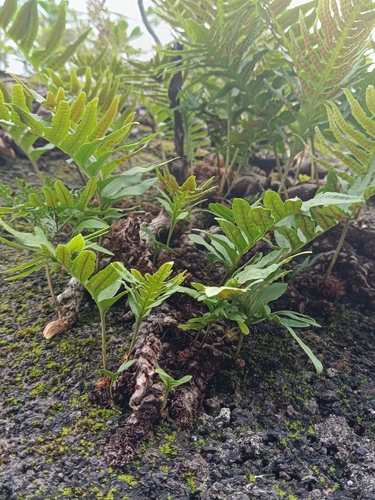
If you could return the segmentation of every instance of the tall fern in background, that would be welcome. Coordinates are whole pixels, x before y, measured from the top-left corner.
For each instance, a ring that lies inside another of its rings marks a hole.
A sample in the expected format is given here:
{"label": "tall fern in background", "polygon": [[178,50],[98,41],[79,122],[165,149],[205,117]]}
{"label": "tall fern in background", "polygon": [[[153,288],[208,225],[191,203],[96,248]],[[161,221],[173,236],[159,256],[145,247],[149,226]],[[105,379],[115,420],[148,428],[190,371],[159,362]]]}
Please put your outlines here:
{"label": "tall fern in background", "polygon": [[259,9],[281,50],[285,52],[291,61],[295,78],[284,72],[284,76],[291,87],[299,105],[296,122],[292,127],[293,137],[290,141],[290,154],[280,188],[284,188],[289,168],[296,154],[304,148],[304,142],[313,136],[314,125],[323,117],[323,104],[325,100],[338,98],[342,94],[341,87],[355,84],[365,73],[365,52],[369,47],[370,34],[375,24],[375,4],[369,0],[321,0],[317,2],[310,2],[301,8],[289,9],[290,1],[282,3],[278,0],[258,3]]}
{"label": "tall fern in background", "polygon": [[[326,104],[328,118],[329,130],[337,144],[326,141],[323,134],[317,126],[315,130],[315,142],[317,150],[324,154],[327,160],[321,158],[317,160],[330,171],[327,184],[321,191],[331,191],[335,190],[355,196],[360,195],[367,199],[375,194],[375,90],[373,86],[367,86],[365,100],[366,109],[360,105],[358,101],[347,88],[343,90],[350,107],[352,115],[357,124],[354,128],[343,116],[338,107],[332,102]],[[348,218],[345,223],[336,251],[326,273],[326,278],[329,276],[341,250],[349,225],[350,219]],[[335,158],[340,168],[332,166],[328,159]],[[362,205],[358,204],[356,208],[356,214],[358,215]]]}

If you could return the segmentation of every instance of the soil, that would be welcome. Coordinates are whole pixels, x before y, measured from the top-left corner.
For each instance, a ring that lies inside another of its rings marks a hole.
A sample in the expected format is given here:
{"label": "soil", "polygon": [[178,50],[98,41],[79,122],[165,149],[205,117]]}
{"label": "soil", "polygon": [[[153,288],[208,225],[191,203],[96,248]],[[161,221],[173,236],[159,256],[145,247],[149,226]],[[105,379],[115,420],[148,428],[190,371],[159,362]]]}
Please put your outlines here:
{"label": "soil", "polygon": [[[24,280],[6,282],[0,278],[0,358],[1,373],[0,440],[0,500],[33,499],[140,499],[265,500],[288,499],[375,500],[375,328],[374,309],[375,287],[375,233],[373,209],[369,207],[358,224],[350,228],[346,242],[329,284],[323,286],[322,278],[340,233],[340,228],[335,228],[313,243],[311,250],[320,256],[310,268],[295,277],[288,292],[274,308],[289,308],[311,314],[322,326],[298,332],[323,363],[325,371],[317,377],[312,365],[293,339],[277,325],[266,323],[256,326],[245,340],[239,361],[233,357],[237,342],[220,324],[201,350],[187,331],[183,332],[176,327],[198,309],[183,296],[175,296],[155,312],[144,325],[144,337],[164,368],[167,364],[174,375],[193,374],[195,382],[190,390],[184,385],[172,393],[167,411],[160,415],[160,383],[152,385],[144,421],[137,423],[126,399],[120,401],[121,386],[129,391],[131,372],[118,384],[114,396],[117,406],[110,403],[107,381],[98,381],[101,364],[101,348],[99,316],[89,298],[85,297],[78,322],[69,330],[47,341],[42,334],[45,324],[55,318],[43,270]],[[108,313],[108,367],[116,370],[129,342],[133,325],[124,300]],[[190,279],[216,279],[216,274],[209,271],[205,257],[187,244],[183,226],[174,243],[177,248],[176,268],[188,268]],[[1,181],[14,186],[14,176],[29,176],[26,162],[9,160],[14,164],[0,164]],[[60,159],[53,158],[41,165],[41,169],[74,184],[74,171]],[[27,254],[1,245],[0,271],[23,262]],[[63,273],[53,275],[55,290],[62,293],[68,280]],[[192,393],[201,398],[195,406],[184,404]],[[163,253],[158,262],[169,260],[172,255]],[[150,340],[151,330],[156,337]]]}

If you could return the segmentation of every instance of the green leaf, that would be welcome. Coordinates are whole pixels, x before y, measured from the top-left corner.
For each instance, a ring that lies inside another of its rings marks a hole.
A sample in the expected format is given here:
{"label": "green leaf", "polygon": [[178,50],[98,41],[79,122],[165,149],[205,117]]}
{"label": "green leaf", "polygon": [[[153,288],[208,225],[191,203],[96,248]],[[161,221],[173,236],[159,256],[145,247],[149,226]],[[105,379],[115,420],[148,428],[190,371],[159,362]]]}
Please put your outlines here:
{"label": "green leaf", "polygon": [[5,281],[9,281],[23,278],[28,276],[40,269],[46,266],[46,262],[44,262],[31,267],[23,272],[11,277],[5,278]]}
{"label": "green leaf", "polygon": [[235,246],[240,253],[244,253],[248,247],[248,245],[237,226],[232,223],[222,219],[218,219],[218,221],[223,230],[225,234],[229,239]]}
{"label": "green leaf", "polygon": [[97,178],[95,177],[91,177],[93,178],[90,178],[85,187],[85,188],[81,194],[80,197],[79,201],[75,207],[79,210],[84,210],[86,209],[89,202],[94,195],[97,187]]}
{"label": "green leaf", "polygon": [[73,201],[74,201],[73,197],[69,191],[60,180],[59,180],[54,183],[55,190],[58,198],[58,199],[62,206],[73,207]]}
{"label": "green leaf", "polygon": [[302,203],[301,210],[306,211],[310,210],[313,207],[327,205],[350,205],[354,203],[363,203],[364,201],[363,196],[352,196],[342,193],[331,193],[333,192],[322,193],[320,192],[312,199]]}
{"label": "green leaf", "polygon": [[87,104],[83,117],[75,132],[73,134],[69,134],[62,142],[59,147],[70,155],[74,157],[74,154],[84,143],[87,138],[92,132],[96,124],[97,118],[97,110],[98,100],[99,99],[95,98]]}
{"label": "green leaf", "polygon": [[127,291],[123,291],[114,297],[103,299],[99,298],[98,306],[103,313],[104,313],[122,297],[128,293]]}
{"label": "green leaf", "polygon": [[53,115],[52,120],[52,127],[46,130],[44,134],[45,138],[50,142],[58,146],[61,142],[67,136],[70,126],[70,110],[68,102],[64,100],[59,102],[57,112]]}
{"label": "green leaf", "polygon": [[57,246],[55,253],[55,257],[58,262],[68,271],[69,271],[72,263],[71,260],[71,253],[68,247],[61,244]]}
{"label": "green leaf", "polygon": [[78,233],[84,231],[89,231],[93,229],[107,229],[110,227],[107,223],[102,220],[98,218],[85,218],[80,220],[78,223],[74,228],[74,233]]}
{"label": "green leaf", "polygon": [[48,62],[48,66],[53,70],[57,70],[63,67],[68,60],[76,53],[76,49],[83,43],[91,31],[91,28],[90,28],[77,38],[75,42],[66,47],[66,48],[62,54],[52,59]]}
{"label": "green leaf", "polygon": [[288,213],[280,197],[276,192],[272,191],[266,191],[263,198],[263,202],[266,208],[270,210],[273,217],[276,222],[286,217]]}
{"label": "green leaf", "polygon": [[67,246],[71,252],[75,252],[79,253],[80,252],[84,249],[85,245],[85,241],[82,235],[80,234],[79,234],[74,237],[68,242]]}
{"label": "green leaf", "polygon": [[110,286],[117,282],[119,278],[119,274],[116,268],[113,264],[109,264],[107,267],[100,271],[90,279],[86,286],[87,289],[95,300],[98,302],[100,293]]}
{"label": "green leaf", "polygon": [[4,4],[3,5],[0,10],[0,25],[5,31],[6,29],[8,24],[12,19],[17,9],[17,0],[5,0]]}
{"label": "green leaf", "polygon": [[323,371],[323,367],[322,363],[318,360],[311,350],[299,337],[293,329],[293,328],[284,323],[283,320],[280,320],[280,324],[282,324],[289,332],[295,339],[313,363],[316,370],[317,374],[319,374]]}
{"label": "green leaf", "polygon": [[95,269],[96,257],[95,253],[89,250],[83,250],[74,260],[70,269],[70,273],[84,285]]}
{"label": "green leaf", "polygon": [[42,189],[45,199],[45,203],[50,207],[56,207],[57,205],[57,196],[55,192],[51,187],[47,186],[43,186]]}
{"label": "green leaf", "polygon": [[235,198],[232,203],[232,208],[236,223],[239,227],[245,234],[247,238],[249,244],[252,244],[256,235],[260,232],[250,216],[250,212],[251,208],[249,204],[243,199]]}
{"label": "green leaf", "polygon": [[43,260],[43,265],[45,261],[45,257],[37,257],[37,258],[27,262],[20,265],[4,271],[0,271],[1,274],[8,273],[12,273],[20,271],[33,267],[37,264],[40,264]]}

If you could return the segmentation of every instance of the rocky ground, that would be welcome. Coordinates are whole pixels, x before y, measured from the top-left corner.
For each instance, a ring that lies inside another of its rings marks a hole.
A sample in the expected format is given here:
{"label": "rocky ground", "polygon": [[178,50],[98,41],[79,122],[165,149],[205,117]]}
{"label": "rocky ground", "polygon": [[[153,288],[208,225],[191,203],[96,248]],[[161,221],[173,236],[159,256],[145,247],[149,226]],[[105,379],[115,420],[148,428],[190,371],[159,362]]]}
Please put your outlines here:
{"label": "rocky ground", "polygon": [[[107,467],[105,459],[105,449],[111,438],[125,422],[131,412],[92,404],[88,397],[96,382],[101,362],[99,317],[89,299],[85,299],[79,321],[71,330],[47,342],[41,335],[45,324],[54,317],[43,270],[23,281],[5,282],[0,277],[0,362],[1,372],[0,441],[0,499],[140,499],[265,500],[288,499],[375,500],[375,330],[374,307],[375,271],[374,234],[370,207],[361,226],[352,228],[335,271],[337,279],[329,290],[319,288],[319,279],[340,233],[337,229],[313,244],[313,251],[322,255],[308,272],[295,278],[293,286],[283,305],[311,314],[323,327],[299,333],[325,365],[320,377],[295,343],[282,329],[264,323],[251,332],[242,351],[243,367],[231,363],[218,371],[209,383],[193,429],[183,432],[166,416],[139,445],[138,456],[132,463],[119,469]],[[121,303],[108,314],[108,341],[109,367],[116,367],[128,340],[132,325],[124,321],[125,303]],[[22,262],[26,256],[12,248],[1,246],[0,271]],[[25,164],[0,165],[0,178],[13,181],[16,170],[25,176]],[[46,164],[44,168],[53,168],[66,181],[71,172],[62,161]],[[55,290],[62,291],[67,281],[66,275],[54,275]]]}

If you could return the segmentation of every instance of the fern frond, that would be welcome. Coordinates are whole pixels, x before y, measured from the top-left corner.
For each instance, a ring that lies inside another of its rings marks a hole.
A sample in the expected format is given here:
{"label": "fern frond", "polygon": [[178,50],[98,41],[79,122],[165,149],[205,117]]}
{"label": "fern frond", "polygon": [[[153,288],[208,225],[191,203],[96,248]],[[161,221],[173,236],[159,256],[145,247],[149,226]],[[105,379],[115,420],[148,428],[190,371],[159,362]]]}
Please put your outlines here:
{"label": "fern frond", "polygon": [[[315,135],[316,139],[315,144],[317,150],[322,152],[328,158],[336,158],[341,166],[348,168],[351,172],[351,176],[346,175],[323,159],[315,159],[327,167],[339,177],[349,181],[348,193],[359,194],[365,193],[366,197],[371,195],[372,189],[375,185],[375,116],[370,117],[348,89],[343,89],[344,93],[349,103],[352,114],[359,127],[351,126],[333,102],[326,105],[330,130],[337,141],[337,145],[327,142],[317,126]],[[372,115],[375,90],[370,85],[366,90],[366,102]]]}
{"label": "fern frond", "polygon": [[[355,0],[351,2],[344,0],[319,0],[314,14],[315,19],[312,27],[306,23],[305,12],[299,7],[298,31],[292,27],[296,25],[295,8],[289,11],[294,13],[288,28],[288,37],[280,31],[286,29],[286,25],[279,25],[281,16],[274,13],[273,6],[279,3],[275,0],[267,3],[265,8],[269,21],[269,25],[278,40],[282,39],[283,45],[293,59],[293,65],[303,90],[301,98],[310,100],[312,108],[326,99],[335,96],[341,88],[351,82],[362,67],[362,57],[368,45],[371,32],[374,26],[375,5],[369,0]],[[311,1],[308,8],[313,6]]]}

